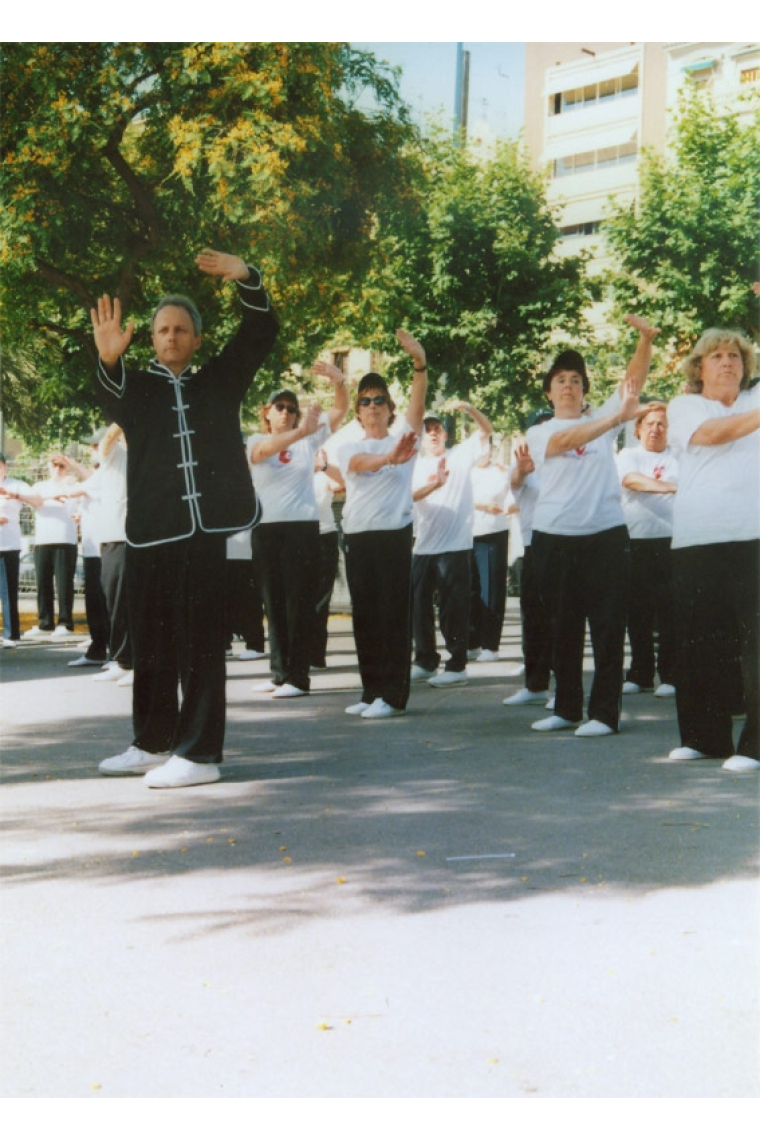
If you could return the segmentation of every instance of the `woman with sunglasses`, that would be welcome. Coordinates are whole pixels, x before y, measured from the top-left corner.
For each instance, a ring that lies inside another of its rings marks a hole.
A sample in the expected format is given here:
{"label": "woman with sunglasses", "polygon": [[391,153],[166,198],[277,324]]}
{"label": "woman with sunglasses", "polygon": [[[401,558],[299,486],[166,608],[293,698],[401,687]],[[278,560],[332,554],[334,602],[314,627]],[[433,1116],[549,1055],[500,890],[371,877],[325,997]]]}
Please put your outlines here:
{"label": "woman with sunglasses", "polygon": [[262,508],[262,523],[252,531],[252,552],[267,615],[272,679],[255,686],[256,691],[270,692],[273,698],[293,698],[307,695],[310,687],[309,656],[317,596],[319,561],[319,517],[314,490],[313,474],[315,454],[344,418],[348,408],[348,390],[342,373],[337,369],[325,374],[335,391],[333,406],[325,415],[317,402],[310,405],[302,415],[296,394],[286,387],[275,391],[260,411],[262,431],[248,439],[248,450],[255,486]]}
{"label": "woman with sunglasses", "polygon": [[362,684],[361,700],[347,708],[347,713],[369,720],[403,715],[409,697],[411,662],[412,477],[418,440],[422,430],[427,382],[426,354],[417,340],[401,329],[396,334],[401,347],[412,359],[414,370],[408,409],[397,434],[389,432],[395,418],[395,406],[383,377],[370,372],[361,379],[355,403],[355,414],[364,431],[364,439],[342,445],[337,454],[346,485],[346,497],[343,519],[347,579],[351,596],[354,633]]}

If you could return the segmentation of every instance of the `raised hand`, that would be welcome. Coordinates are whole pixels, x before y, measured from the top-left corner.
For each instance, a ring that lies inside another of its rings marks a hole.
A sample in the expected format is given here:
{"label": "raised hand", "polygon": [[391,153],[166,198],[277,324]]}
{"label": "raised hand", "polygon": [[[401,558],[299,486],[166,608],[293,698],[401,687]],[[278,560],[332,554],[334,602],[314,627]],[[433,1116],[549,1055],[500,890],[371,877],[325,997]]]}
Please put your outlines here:
{"label": "raised hand", "polygon": [[514,453],[514,460],[517,470],[524,475],[529,475],[535,471],[535,464],[530,453],[528,445],[525,443],[516,445]]}
{"label": "raised hand", "polygon": [[95,342],[100,358],[106,366],[113,366],[126,351],[132,339],[134,331],[134,322],[130,321],[123,330],[121,326],[122,318],[120,302],[118,298],[111,299],[109,295],[104,295],[97,301],[97,307],[90,310]]}
{"label": "raised hand", "polygon": [[236,280],[246,280],[249,276],[249,270],[245,261],[235,255],[204,248],[195,260],[198,267],[202,272],[215,276],[221,276],[224,282]]}
{"label": "raised hand", "polygon": [[626,314],[624,318],[627,324],[639,332],[639,334],[649,340],[653,340],[661,332],[660,328],[651,325],[645,318],[635,314]]}
{"label": "raised hand", "polygon": [[621,407],[618,413],[621,423],[634,419],[639,409],[638,387],[633,380],[626,378],[623,388]]}
{"label": "raised hand", "polygon": [[334,364],[319,360],[314,363],[312,370],[316,374],[327,378],[329,382],[335,386],[344,385],[346,382],[343,372]]}
{"label": "raised hand", "polygon": [[307,436],[317,431],[322,411],[321,405],[317,402],[312,402],[305,410],[300,426],[303,436]]}
{"label": "raised hand", "polygon": [[396,332],[397,339],[402,349],[411,356],[416,368],[421,369],[426,365],[426,356],[425,351],[419,341],[406,331],[398,328]]}
{"label": "raised hand", "polygon": [[417,440],[417,435],[413,431],[400,436],[396,445],[390,455],[390,459],[391,465],[399,465],[407,462],[414,457]]}

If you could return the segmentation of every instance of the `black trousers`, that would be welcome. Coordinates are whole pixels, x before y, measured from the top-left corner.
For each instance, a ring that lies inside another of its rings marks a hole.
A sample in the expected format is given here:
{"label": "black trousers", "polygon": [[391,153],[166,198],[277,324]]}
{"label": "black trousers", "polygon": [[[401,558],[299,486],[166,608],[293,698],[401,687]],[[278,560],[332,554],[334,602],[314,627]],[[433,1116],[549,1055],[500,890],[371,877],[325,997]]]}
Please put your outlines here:
{"label": "black trousers", "polygon": [[[661,682],[673,685],[675,680],[674,602],[672,580],[671,539],[667,538],[631,539],[631,585],[628,616],[628,634],[631,651],[631,663],[625,679],[646,688],[653,687],[656,666]],[[655,630],[657,634],[657,649],[655,653]]]}
{"label": "black trousers", "polygon": [[394,708],[405,709],[409,698],[411,662],[411,605],[412,529],[411,525],[398,530],[367,532],[344,536],[347,579],[351,597],[354,634],[363,689],[362,700],[369,704],[379,697]]}
{"label": "black trousers", "polygon": [[733,679],[737,656],[741,660],[746,716],[736,753],[760,760],[759,718],[760,712],[759,642],[760,614],[760,540],[679,548],[672,552],[676,618],[676,701],[681,743],[713,757],[724,758],[734,754],[732,714],[735,703]]}
{"label": "black trousers", "polygon": [[128,614],[134,665],[133,709],[134,745],[150,753],[167,751],[199,763],[221,763],[225,725],[225,666],[223,581],[226,549],[225,535],[200,533],[186,539],[145,548],[127,547],[126,556]]}
{"label": "black trousers", "polygon": [[339,537],[336,530],[319,535],[319,564],[317,598],[315,609],[315,619],[312,629],[312,639],[310,651],[310,666],[325,668],[330,606],[339,560]]}
{"label": "black trousers", "polygon": [[499,650],[506,606],[509,531],[505,531],[477,537],[473,541],[472,561],[475,565],[477,588],[471,588],[469,648],[483,648],[493,651]]}
{"label": "black trousers", "polygon": [[551,672],[552,632],[550,611],[541,596],[532,545],[527,545],[524,550],[520,589],[520,603],[522,623],[522,644],[525,672],[525,687],[532,692],[544,692],[548,690]]}
{"label": "black trousers", "polygon": [[299,522],[262,523],[252,531],[252,544],[255,572],[259,580],[267,616],[272,678],[276,685],[287,683],[305,691],[310,689],[309,656],[317,595],[319,558],[319,522]]}
{"label": "black trousers", "polygon": [[263,601],[252,560],[227,558],[225,570],[225,639],[227,648],[231,647],[233,638],[236,634],[243,639],[247,649],[264,652],[265,644],[264,612]]}
{"label": "black trousers", "polygon": [[123,668],[132,669],[132,656],[126,586],[126,541],[101,543],[101,581],[108,609],[110,626],[109,643],[109,657]]}
{"label": "black trousers", "polygon": [[589,625],[595,670],[588,706],[588,717],[618,731],[622,689],[625,631],[630,575],[630,540],[625,525],[591,535],[561,536],[534,531],[531,544],[538,573],[541,595],[550,612],[552,631],[552,665],[556,678],[555,714],[571,721],[580,721],[583,713],[583,661],[586,621]]}
{"label": "black trousers", "polygon": [[19,594],[20,554],[19,550],[0,551],[0,572],[4,576],[3,605],[3,636],[14,641],[18,641],[20,637],[20,625],[18,600]]}
{"label": "black trousers", "polygon": [[109,616],[107,602],[101,581],[101,557],[87,557],[83,558],[84,568],[84,593],[86,618],[91,640],[86,656],[92,660],[105,661],[108,652],[110,631]]}
{"label": "black trousers", "polygon": [[440,627],[450,658],[445,667],[447,671],[461,672],[466,670],[470,615],[470,550],[429,555],[414,555],[412,566],[412,618],[415,649],[415,663],[428,670],[436,669],[442,658],[436,647],[434,600],[437,592]]}
{"label": "black trousers", "polygon": [[54,585],[58,603],[58,623],[73,631],[74,627],[73,614],[74,588],[74,580],[77,558],[77,546],[71,542],[60,544],[40,544],[35,547],[34,553],[37,587],[38,626],[41,630],[52,631],[56,628]]}

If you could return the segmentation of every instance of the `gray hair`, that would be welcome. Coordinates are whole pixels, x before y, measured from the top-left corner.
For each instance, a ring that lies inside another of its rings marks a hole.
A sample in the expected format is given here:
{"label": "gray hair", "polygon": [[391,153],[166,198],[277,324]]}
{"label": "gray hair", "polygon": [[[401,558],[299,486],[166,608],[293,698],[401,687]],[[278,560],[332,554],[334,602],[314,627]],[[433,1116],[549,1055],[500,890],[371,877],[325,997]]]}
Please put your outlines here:
{"label": "gray hair", "polygon": [[156,318],[161,310],[166,307],[171,306],[180,308],[186,311],[190,317],[193,325],[193,329],[196,336],[200,336],[202,329],[202,320],[199,312],[193,301],[185,295],[173,294],[163,296],[154,310],[151,319],[151,330],[153,330]]}

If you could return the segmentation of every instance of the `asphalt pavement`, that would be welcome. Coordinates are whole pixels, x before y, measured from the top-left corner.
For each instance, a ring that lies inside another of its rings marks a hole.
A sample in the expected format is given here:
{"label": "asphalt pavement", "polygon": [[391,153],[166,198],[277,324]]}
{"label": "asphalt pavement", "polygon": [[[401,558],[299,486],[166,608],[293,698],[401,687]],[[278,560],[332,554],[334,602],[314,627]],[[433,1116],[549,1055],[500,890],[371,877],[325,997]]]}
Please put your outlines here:
{"label": "asphalt pavement", "polygon": [[312,696],[284,702],[251,691],[268,674],[267,661],[228,663],[228,739],[221,783],[177,790],[149,790],[139,778],[103,778],[96,764],[130,744],[131,689],[92,683],[92,672],[66,668],[76,646],[43,644],[1,650],[3,722],[3,1010],[1,1095],[19,1098],[752,1098],[760,1093],[758,827],[759,777],[724,773],[717,762],[669,763],[667,753],[678,743],[673,702],[644,694],[625,699],[621,734],[600,740],[530,731],[542,709],[502,705],[521,684],[518,604],[511,598],[499,662],[469,666],[470,685],[449,691],[415,683],[406,717],[368,722],[342,711],[359,696],[350,620],[332,617],[327,670],[314,673]]}

